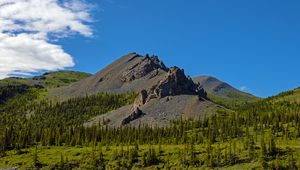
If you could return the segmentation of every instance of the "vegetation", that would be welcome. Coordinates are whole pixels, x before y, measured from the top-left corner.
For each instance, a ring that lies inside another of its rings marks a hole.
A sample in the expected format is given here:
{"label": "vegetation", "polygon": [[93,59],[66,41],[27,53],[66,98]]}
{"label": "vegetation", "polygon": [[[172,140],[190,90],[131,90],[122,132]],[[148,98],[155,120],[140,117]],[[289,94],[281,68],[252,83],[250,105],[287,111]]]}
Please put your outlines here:
{"label": "vegetation", "polygon": [[10,99],[24,94],[34,89],[45,89],[49,90],[50,89],[68,85],[72,83],[76,82],[90,76],[89,74],[85,73],[70,71],[57,71],[59,72],[54,72],[46,73],[40,76],[38,76],[31,78],[8,78],[0,81],[0,104],[3,104]]}
{"label": "vegetation", "polygon": [[204,168],[249,169],[253,168],[264,169],[296,169],[300,167],[300,104],[295,99],[298,94],[298,90],[281,94],[267,99],[237,107],[233,110],[220,110],[214,114],[196,119],[187,119],[183,117],[170,123],[168,127],[150,127],[141,125],[137,127],[123,126],[125,127],[108,128],[105,123],[87,127],[83,125],[89,119],[128,104],[134,103],[137,93],[115,94],[102,93],[95,95],[71,99],[57,103],[42,97],[51,86],[65,85],[60,81],[47,87],[31,87],[21,92],[17,91],[15,95],[7,98],[0,107],[0,168],[18,167],[22,169],[114,169],[168,169],[173,168],[177,169]]}
{"label": "vegetation", "polygon": [[208,93],[208,98],[215,103],[216,103],[229,109],[233,109],[234,110],[239,108],[242,106],[253,103],[258,102],[260,99],[246,93],[227,92],[226,92],[222,92],[228,97],[224,97],[216,95],[212,93]]}
{"label": "vegetation", "polygon": [[71,83],[73,83],[88,77],[91,75],[87,73],[78,72],[74,71],[58,71],[56,72],[52,72],[44,73],[44,74],[40,76],[36,76],[32,78],[13,78],[15,77],[5,79],[0,81],[0,87],[4,87],[10,85],[25,85],[33,87],[37,85],[44,87],[53,87],[69,85]]}

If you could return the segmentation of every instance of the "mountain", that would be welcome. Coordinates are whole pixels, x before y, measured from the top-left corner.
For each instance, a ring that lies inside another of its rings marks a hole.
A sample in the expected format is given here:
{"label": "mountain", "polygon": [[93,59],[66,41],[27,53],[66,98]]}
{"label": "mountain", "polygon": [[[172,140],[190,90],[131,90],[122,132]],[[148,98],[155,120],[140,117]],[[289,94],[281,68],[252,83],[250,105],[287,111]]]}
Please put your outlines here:
{"label": "mountain", "polygon": [[194,77],[193,80],[195,83],[199,83],[202,88],[207,92],[208,96],[208,98],[215,102],[228,108],[234,108],[242,105],[248,103],[254,102],[259,100],[261,99],[248,93],[243,92],[222,81],[217,79],[217,78],[209,76],[197,76],[199,77]]}
{"label": "mountain", "polygon": [[40,89],[51,89],[49,90],[43,90],[33,93],[36,100],[41,100],[41,96],[60,102],[73,98],[81,98],[102,93],[120,94],[129,93],[134,93],[138,96],[133,103],[107,113],[96,116],[85,123],[86,126],[101,123],[111,126],[131,125],[138,126],[141,124],[147,124],[151,126],[166,126],[171,120],[175,120],[181,117],[191,118],[200,117],[207,114],[215,113],[216,110],[225,109],[222,105],[228,108],[233,108],[242,104],[258,100],[255,96],[239,91],[228,84],[211,77],[197,77],[192,79],[184,73],[183,69],[176,67],[167,67],[157,56],[141,55],[135,53],[131,53],[122,57],[106,67],[94,75],[79,72],[65,71],[46,73],[40,76],[36,76],[32,78],[11,78],[0,81],[0,86],[4,83],[4,91],[0,97],[2,103],[13,97],[28,92],[31,88]]}
{"label": "mountain", "polygon": [[[121,58],[94,75],[75,72],[60,72],[46,73],[40,76],[25,79],[19,78],[11,78],[0,81],[0,99],[2,103],[0,107],[0,167],[5,168],[15,167],[21,169],[100,169],[117,169],[121,166],[126,169],[158,169],[164,167],[176,169],[225,169],[297,169],[299,157],[300,117],[300,88],[285,92],[266,99],[260,99],[239,91],[228,84],[211,77],[200,77],[192,79],[185,74],[183,70],[177,67],[167,67],[155,56],[143,56],[133,53]],[[230,105],[234,110],[227,109],[219,105],[225,103]],[[54,102],[48,99],[57,98],[63,99]],[[247,104],[243,104],[239,100],[243,100]],[[97,150],[96,145],[102,145]]]}
{"label": "mountain", "polygon": [[198,117],[220,107],[207,99],[206,92],[189,77],[185,75],[184,71],[177,67],[168,67],[156,56],[144,56],[134,53],[130,53],[117,60],[96,74],[71,85],[64,87],[58,89],[49,94],[49,97],[59,100],[63,100],[74,97],[82,97],[95,94],[102,92],[109,93],[119,93],[134,92],[140,95],[133,104],[126,106],[95,118],[90,121],[88,125],[98,123],[100,121],[107,120],[109,126],[117,126],[130,124],[137,126],[140,124],[145,124],[161,126],[168,124],[170,120],[174,120],[182,116],[191,117]]}

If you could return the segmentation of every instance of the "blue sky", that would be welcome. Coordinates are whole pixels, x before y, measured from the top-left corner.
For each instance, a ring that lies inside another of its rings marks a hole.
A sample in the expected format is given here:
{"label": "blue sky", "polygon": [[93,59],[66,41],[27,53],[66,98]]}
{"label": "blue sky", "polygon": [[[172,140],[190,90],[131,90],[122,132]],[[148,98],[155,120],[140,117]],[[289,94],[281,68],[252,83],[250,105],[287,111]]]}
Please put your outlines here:
{"label": "blue sky", "polygon": [[[76,35],[53,42],[63,48],[75,60],[75,66],[70,68],[80,71],[94,73],[118,58],[130,52],[157,54],[168,66],[178,66],[185,69],[186,73],[192,76],[203,75],[212,75],[238,88],[242,88],[256,95],[264,97],[276,94],[280,92],[300,86],[299,70],[300,56],[300,25],[299,21],[300,15],[300,0],[294,0],[285,1],[279,0],[191,0],[187,1],[181,0],[147,0],[85,0],[95,6],[91,11],[91,17],[95,21],[89,24],[93,32],[93,37]],[[88,35],[88,30],[82,33]]]}

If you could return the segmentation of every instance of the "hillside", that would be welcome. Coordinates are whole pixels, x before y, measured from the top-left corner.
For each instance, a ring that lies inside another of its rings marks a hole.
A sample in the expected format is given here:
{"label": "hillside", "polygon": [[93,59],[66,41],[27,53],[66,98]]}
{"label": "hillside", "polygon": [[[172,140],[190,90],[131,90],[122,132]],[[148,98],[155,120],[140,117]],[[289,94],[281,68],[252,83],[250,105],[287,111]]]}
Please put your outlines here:
{"label": "hillside", "polygon": [[31,78],[21,78],[13,77],[0,80],[0,87],[11,85],[25,85],[35,87],[33,86],[52,87],[56,87],[68,85],[90,76],[90,74],[81,72],[71,71],[59,71],[55,72],[51,72],[43,73],[45,74],[39,76],[35,76]]}
{"label": "hillside", "polygon": [[62,86],[66,86],[70,84],[78,81],[82,79],[90,76],[90,74],[86,73],[71,71],[57,71],[59,72],[54,72],[44,73],[43,75],[30,78],[17,78],[13,77],[0,80],[0,104],[2,104],[9,99],[14,97],[15,96],[24,94],[28,92],[32,89],[52,89],[57,88]]}
{"label": "hillside", "polygon": [[268,100],[271,101],[276,102],[285,101],[295,103],[300,103],[300,88],[297,88],[292,90],[284,92],[283,92],[275,96],[269,98]]}
{"label": "hillside", "polygon": [[[114,120],[104,119],[102,123],[91,126],[81,126],[84,121],[95,115],[107,115],[106,112],[133,102],[136,97],[135,93],[121,94],[107,94],[103,93],[79,98],[74,98],[54,105],[45,101],[27,108],[37,111],[35,115],[25,117],[22,106],[26,100],[21,100],[16,103],[8,102],[0,113],[0,166],[5,168],[16,167],[23,169],[33,168],[58,169],[93,169],[97,168],[116,169],[161,169],[165,168],[176,169],[297,169],[300,165],[300,153],[299,149],[300,139],[300,105],[292,102],[283,101],[277,102],[278,98],[289,96],[290,91],[271,98],[265,99],[255,103],[245,105],[234,112],[227,110],[217,111],[212,116],[195,119],[184,119],[180,118],[172,121],[164,127],[134,126],[124,126],[109,128],[105,124]],[[118,119],[119,114],[112,118]]]}
{"label": "hillside", "polygon": [[224,106],[228,108],[232,108],[233,109],[245,104],[248,103],[254,102],[260,100],[259,98],[248,93],[243,92],[222,81],[210,76],[197,76],[199,77],[194,77],[193,80],[196,83],[200,83],[200,86],[207,92],[208,96],[208,98],[212,100],[214,102]]}

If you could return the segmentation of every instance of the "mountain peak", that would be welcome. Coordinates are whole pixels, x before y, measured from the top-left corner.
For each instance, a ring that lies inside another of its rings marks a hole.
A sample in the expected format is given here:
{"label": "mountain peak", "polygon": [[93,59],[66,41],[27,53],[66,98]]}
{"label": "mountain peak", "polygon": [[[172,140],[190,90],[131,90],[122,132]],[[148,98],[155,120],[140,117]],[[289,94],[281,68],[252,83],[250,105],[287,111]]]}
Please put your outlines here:
{"label": "mountain peak", "polygon": [[129,60],[128,61],[128,62],[133,61],[136,57],[140,57],[140,61],[132,66],[126,69],[126,70],[121,76],[121,80],[124,82],[130,82],[134,80],[139,79],[154,71],[156,71],[156,72],[160,69],[164,71],[168,71],[168,69],[161,60],[159,60],[157,56],[153,56],[149,57],[149,55],[147,55],[144,57],[136,54],[134,57]]}
{"label": "mountain peak", "polygon": [[[201,88],[203,88],[208,94],[209,98],[213,101],[217,103],[225,106],[229,108],[231,108],[235,107],[239,105],[243,105],[246,102],[254,102],[258,100],[259,100],[259,98],[250,94],[241,91],[222,81],[217,79],[217,78],[210,76],[200,76],[193,78],[193,79],[195,83],[199,83]],[[235,103],[233,105],[233,107],[231,103]]]}
{"label": "mountain peak", "polygon": [[63,94],[72,97],[76,97],[99,93],[100,92],[108,92],[121,93],[134,91],[139,93],[143,90],[146,90],[148,95],[157,96],[154,98],[162,98],[171,95],[179,95],[183,94],[196,95],[200,95],[205,99],[205,94],[190,78],[185,75],[183,69],[176,67],[169,68],[155,55],[150,56],[148,53],[144,56],[135,53],[129,53],[114,62],[94,75],[68,87],[60,89],[57,93],[58,95]]}

